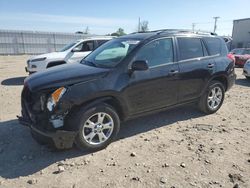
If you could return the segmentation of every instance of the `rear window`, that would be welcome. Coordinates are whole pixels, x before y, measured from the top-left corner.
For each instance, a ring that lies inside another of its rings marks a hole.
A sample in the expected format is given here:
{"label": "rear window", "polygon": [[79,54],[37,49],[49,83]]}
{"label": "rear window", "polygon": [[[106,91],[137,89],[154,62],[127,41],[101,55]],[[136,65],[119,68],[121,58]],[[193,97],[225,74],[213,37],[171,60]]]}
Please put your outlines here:
{"label": "rear window", "polygon": [[221,43],[220,39],[216,38],[206,38],[203,40],[205,40],[209,53],[209,55],[214,55],[221,54]]}
{"label": "rear window", "polygon": [[246,49],[244,53],[245,54],[250,54],[250,49]]}
{"label": "rear window", "polygon": [[178,43],[180,56],[180,60],[183,60],[195,58],[202,57],[204,56],[203,51],[201,40],[198,38],[178,38]]}

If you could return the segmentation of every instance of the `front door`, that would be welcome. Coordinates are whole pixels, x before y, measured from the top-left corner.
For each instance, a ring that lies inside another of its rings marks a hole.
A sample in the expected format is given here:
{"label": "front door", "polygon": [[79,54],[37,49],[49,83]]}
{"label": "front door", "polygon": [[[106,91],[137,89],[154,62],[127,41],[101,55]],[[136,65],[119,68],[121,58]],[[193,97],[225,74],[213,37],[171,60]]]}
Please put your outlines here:
{"label": "front door", "polygon": [[124,93],[127,100],[130,114],[134,114],[142,112],[147,111],[158,109],[168,106],[173,105],[177,103],[178,93],[178,75],[179,69],[178,64],[174,62],[173,43],[171,38],[162,38],[150,42],[142,47],[137,54],[134,60],[147,60],[149,67],[149,69],[145,71],[137,71],[133,72],[130,78],[128,87],[126,88]]}
{"label": "front door", "polygon": [[76,48],[80,50],[78,51],[71,52],[70,56],[68,60],[68,62],[73,63],[79,62],[90,53],[93,51],[94,47],[94,41],[86,41],[79,44],[79,45],[74,48]]}

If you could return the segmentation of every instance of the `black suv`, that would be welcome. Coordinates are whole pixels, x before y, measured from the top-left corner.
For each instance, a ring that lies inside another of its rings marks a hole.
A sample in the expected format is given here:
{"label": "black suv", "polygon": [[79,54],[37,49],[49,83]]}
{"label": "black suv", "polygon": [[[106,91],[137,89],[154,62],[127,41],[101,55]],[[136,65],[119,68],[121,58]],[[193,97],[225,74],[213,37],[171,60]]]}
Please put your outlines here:
{"label": "black suv", "polygon": [[207,114],[215,113],[222,105],[224,98],[224,93],[235,83],[234,62],[228,54],[227,48],[223,39],[214,35],[177,30],[162,30],[150,32],[131,34],[111,40],[98,48],[79,63],[60,66],[32,75],[25,80],[22,95],[22,115],[19,119],[20,123],[30,126],[33,137],[40,142],[52,142],[58,148],[71,148],[74,142],[79,148],[97,150],[106,147],[116,136],[119,130],[121,121],[150,113],[161,111],[180,104],[197,103],[200,109]]}

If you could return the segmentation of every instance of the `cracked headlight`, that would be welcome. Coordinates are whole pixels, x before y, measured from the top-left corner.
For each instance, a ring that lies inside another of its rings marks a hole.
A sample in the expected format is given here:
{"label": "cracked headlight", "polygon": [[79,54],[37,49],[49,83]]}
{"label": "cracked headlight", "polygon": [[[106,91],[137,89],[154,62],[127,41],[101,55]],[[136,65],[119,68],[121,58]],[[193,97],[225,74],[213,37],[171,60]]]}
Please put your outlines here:
{"label": "cracked headlight", "polygon": [[66,91],[66,88],[62,87],[54,91],[48,99],[47,104],[47,109],[50,111],[52,111],[60,99]]}

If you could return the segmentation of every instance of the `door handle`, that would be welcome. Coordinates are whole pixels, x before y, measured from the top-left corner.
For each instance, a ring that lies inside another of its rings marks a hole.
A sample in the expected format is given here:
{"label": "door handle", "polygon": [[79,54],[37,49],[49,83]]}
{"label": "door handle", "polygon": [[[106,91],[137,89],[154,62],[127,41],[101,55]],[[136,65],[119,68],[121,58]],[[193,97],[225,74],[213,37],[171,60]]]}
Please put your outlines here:
{"label": "door handle", "polygon": [[172,76],[175,75],[180,72],[177,70],[172,70],[168,73]]}
{"label": "door handle", "polygon": [[214,66],[214,64],[212,63],[210,63],[206,66],[209,68],[213,68]]}

